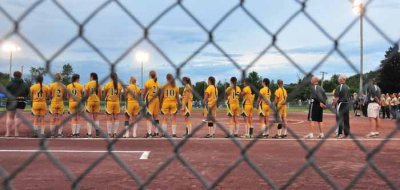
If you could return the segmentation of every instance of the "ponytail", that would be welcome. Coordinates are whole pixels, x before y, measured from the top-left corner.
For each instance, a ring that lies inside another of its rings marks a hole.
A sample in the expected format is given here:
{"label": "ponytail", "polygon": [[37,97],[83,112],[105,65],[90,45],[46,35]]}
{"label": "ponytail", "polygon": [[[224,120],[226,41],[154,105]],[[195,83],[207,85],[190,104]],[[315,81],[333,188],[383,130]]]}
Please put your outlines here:
{"label": "ponytail", "polygon": [[117,91],[118,89],[118,77],[116,73],[111,73],[110,77],[111,77],[113,83],[114,89],[115,90]]}
{"label": "ponytail", "polygon": [[170,85],[172,85],[172,87],[175,87],[176,85],[175,80],[172,74],[168,73],[166,77],[166,78]]}
{"label": "ponytail", "polygon": [[230,80],[233,85],[233,87],[236,95],[237,80],[237,78],[236,77],[232,77]]}
{"label": "ponytail", "polygon": [[152,69],[149,73],[151,79],[152,78],[156,83],[157,81],[157,76],[155,71],[153,70]]}
{"label": "ponytail", "polygon": [[93,73],[90,74],[90,76],[91,76],[94,81],[95,79],[96,84],[95,89],[96,94],[98,94],[98,75],[97,74],[93,72]]}
{"label": "ponytail", "polygon": [[75,89],[75,87],[74,83],[78,81],[80,79],[80,75],[78,74],[73,74],[72,79],[72,85]]}
{"label": "ponytail", "polygon": [[41,75],[39,75],[36,77],[36,81],[40,84],[40,91],[42,91],[43,85],[43,75],[39,74]]}

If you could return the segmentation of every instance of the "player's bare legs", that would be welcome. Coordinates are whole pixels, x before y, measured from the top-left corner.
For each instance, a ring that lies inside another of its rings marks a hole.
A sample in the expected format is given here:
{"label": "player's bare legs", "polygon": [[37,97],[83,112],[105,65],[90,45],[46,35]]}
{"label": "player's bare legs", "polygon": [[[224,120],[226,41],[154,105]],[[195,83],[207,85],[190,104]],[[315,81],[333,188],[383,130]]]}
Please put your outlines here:
{"label": "player's bare legs", "polygon": [[176,137],[177,135],[176,136],[177,122],[176,113],[174,114],[170,114],[170,117],[172,121],[171,120],[172,128],[172,137]]}
{"label": "player's bare legs", "polygon": [[10,135],[10,128],[14,125],[14,121],[15,113],[14,111],[8,111],[7,113],[6,128],[6,132],[5,137],[9,137]]}
{"label": "player's bare legs", "polygon": [[114,126],[113,131],[113,137],[116,138],[118,133],[119,125],[119,121],[118,114],[114,114],[116,113],[112,114],[112,118],[113,128]]}

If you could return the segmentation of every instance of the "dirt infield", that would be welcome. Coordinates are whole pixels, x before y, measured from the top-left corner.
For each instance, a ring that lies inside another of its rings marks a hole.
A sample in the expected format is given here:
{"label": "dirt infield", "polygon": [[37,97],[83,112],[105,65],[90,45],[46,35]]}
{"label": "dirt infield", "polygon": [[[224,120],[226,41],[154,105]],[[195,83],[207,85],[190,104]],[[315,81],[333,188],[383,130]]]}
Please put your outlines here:
{"label": "dirt infield", "polygon": [[[211,184],[232,164],[239,158],[241,153],[237,146],[232,143],[230,139],[225,139],[222,131],[217,128],[217,138],[211,139],[200,138],[206,134],[207,129],[204,125],[180,150],[180,156],[187,161]],[[306,161],[307,151],[290,134],[288,139],[261,139],[247,151],[248,157],[267,175],[272,179],[273,184],[277,187],[283,186]],[[366,162],[366,156],[351,139],[339,140],[329,137],[315,154],[315,164],[342,188],[347,186],[364,166]],[[142,181],[148,178],[169,158],[174,155],[174,147],[165,139],[158,138],[148,139],[139,138],[122,139],[115,144],[115,151],[129,151],[115,153],[132,171],[138,174]],[[54,157],[58,158],[68,171],[77,176],[87,169],[97,158],[104,154],[107,144],[103,139],[88,139],[82,138],[76,139],[65,138],[61,139],[48,139],[47,144],[49,151],[60,151],[51,153]],[[17,189],[70,189],[70,183],[67,177],[47,158],[45,153],[40,153],[38,157],[15,177],[11,184]],[[130,189],[137,186],[134,180],[115,162],[110,155],[103,160],[79,183],[79,189]],[[184,166],[178,160],[174,160],[150,182],[148,189],[199,189],[203,187],[194,175]],[[216,189],[267,189],[271,187],[247,164],[241,161],[221,182],[216,185]],[[400,186],[400,145],[400,135],[396,134],[373,158],[374,162],[380,169],[395,185]],[[368,120],[364,118],[351,118],[352,132],[368,150],[374,149],[395,126],[394,120],[383,120],[383,127],[381,136],[376,139],[369,139],[363,138],[368,131]],[[309,167],[287,188],[292,189],[332,189],[329,185],[316,171]],[[0,138],[0,150],[33,150],[38,149],[39,139],[23,138]],[[33,153],[29,152],[0,152],[0,165],[9,175]],[[370,167],[353,188],[362,189],[388,189],[389,187]],[[307,113],[290,113],[291,128],[297,135],[302,136],[308,132],[308,122],[299,122],[305,120]],[[335,123],[333,115],[325,115],[326,126],[325,131],[331,130]],[[193,115],[193,126],[200,124],[202,118],[199,112]],[[148,159],[141,159],[141,153],[127,153],[130,151],[150,151]],[[182,135],[184,131],[183,120],[179,118],[178,135]],[[320,140],[308,140],[304,143],[310,147],[316,146]],[[24,137],[30,134],[28,129],[22,126],[20,135]],[[139,127],[140,136],[144,135],[145,131],[144,122],[140,122]],[[252,142],[248,139],[238,139],[243,146]],[[219,119],[222,123],[228,122],[221,112]],[[260,130],[257,118],[254,119],[256,132]],[[102,128],[105,129],[104,116],[102,116]],[[1,127],[0,133],[4,135],[4,127]],[[69,133],[69,127],[65,127],[64,131]],[[4,116],[0,122],[5,123]],[[179,137],[175,142],[181,142]],[[85,132],[84,126],[81,133]]]}

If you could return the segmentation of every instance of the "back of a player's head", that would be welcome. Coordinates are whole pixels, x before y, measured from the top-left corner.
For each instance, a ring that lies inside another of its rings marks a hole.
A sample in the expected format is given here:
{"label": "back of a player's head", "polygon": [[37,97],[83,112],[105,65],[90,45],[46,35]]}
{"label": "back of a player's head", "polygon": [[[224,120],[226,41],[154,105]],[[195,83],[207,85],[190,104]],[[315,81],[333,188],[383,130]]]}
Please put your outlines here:
{"label": "back of a player's head", "polygon": [[44,75],[39,74],[36,78],[36,82],[42,84],[44,79],[43,76]]}
{"label": "back of a player's head", "polygon": [[118,75],[114,72],[110,74],[110,77],[113,83],[114,89],[117,89],[118,87]]}
{"label": "back of a player's head", "polygon": [[22,75],[23,74],[19,71],[15,71],[13,74],[13,77],[16,79],[21,79]]}
{"label": "back of a player's head", "polygon": [[247,78],[243,79],[243,84],[246,86],[250,85],[249,84],[249,80],[250,79]]}
{"label": "back of a player's head", "polygon": [[155,80],[156,82],[157,80],[157,76],[156,71],[152,70],[149,72],[149,74],[150,78]]}
{"label": "back of a player's head", "polygon": [[237,83],[237,78],[235,77],[231,77],[230,82],[234,85],[238,84]]}
{"label": "back of a player's head", "polygon": [[282,79],[278,79],[277,82],[278,86],[281,87],[283,86],[283,80]]}
{"label": "back of a player's head", "polygon": [[211,85],[215,85],[215,81],[216,81],[215,77],[211,76],[208,78],[208,80]]}
{"label": "back of a player's head", "polygon": [[266,86],[269,86],[270,84],[270,80],[268,78],[264,78],[263,80],[263,84]]}
{"label": "back of a player's head", "polygon": [[191,83],[191,79],[188,77],[184,76],[182,79],[182,80],[184,83],[185,86],[187,84],[192,85]]}
{"label": "back of a player's head", "polygon": [[97,73],[92,72],[91,74],[90,72],[90,76],[92,80],[98,80],[98,76]]}
{"label": "back of a player's head", "polygon": [[54,77],[57,82],[61,82],[63,79],[62,75],[60,74],[62,73],[56,73]]}
{"label": "back of a player's head", "polygon": [[78,74],[73,74],[72,79],[72,83],[76,82],[80,79],[80,75]]}
{"label": "back of a player's head", "polygon": [[131,76],[130,79],[130,84],[136,84],[137,80],[134,76]]}
{"label": "back of a player's head", "polygon": [[173,86],[175,86],[175,81],[174,76],[170,73],[169,72],[166,76],[166,78],[169,84]]}

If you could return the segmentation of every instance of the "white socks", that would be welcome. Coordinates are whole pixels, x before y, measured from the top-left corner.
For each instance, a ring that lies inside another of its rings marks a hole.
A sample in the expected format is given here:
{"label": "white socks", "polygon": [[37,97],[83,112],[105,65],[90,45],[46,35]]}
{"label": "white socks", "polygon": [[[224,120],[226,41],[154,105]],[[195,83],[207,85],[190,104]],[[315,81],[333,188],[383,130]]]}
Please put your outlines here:
{"label": "white socks", "polygon": [[87,124],[87,134],[90,135],[92,134],[92,125],[89,121]]}
{"label": "white socks", "polygon": [[147,133],[150,134],[151,134],[151,129],[152,125],[151,121],[147,121]]}
{"label": "white socks", "polygon": [[117,134],[118,133],[119,123],[120,122],[114,122],[114,134]]}
{"label": "white socks", "polygon": [[137,133],[137,129],[138,127],[136,122],[133,126],[133,137],[136,137],[137,135],[136,131]]}
{"label": "white socks", "polygon": [[172,125],[172,134],[175,135],[176,135],[176,130],[177,126],[176,125]]}
{"label": "white socks", "polygon": [[61,126],[63,125],[59,126],[58,130],[58,134],[61,135],[63,131],[63,126]]}
{"label": "white socks", "polygon": [[41,134],[44,135],[45,131],[45,127],[43,126],[41,126]]}
{"label": "white socks", "polygon": [[77,124],[76,127],[76,134],[79,134],[80,132],[80,128],[81,128],[80,124]]}
{"label": "white socks", "polygon": [[111,122],[107,122],[107,133],[110,134],[112,133],[112,123]]}
{"label": "white socks", "polygon": [[76,124],[72,124],[71,126],[72,132],[70,133],[75,134],[77,133],[75,133],[76,131],[76,126],[77,128]]}

